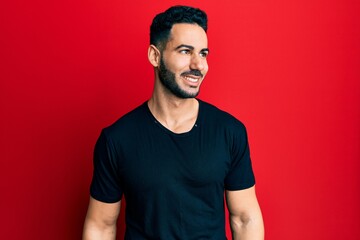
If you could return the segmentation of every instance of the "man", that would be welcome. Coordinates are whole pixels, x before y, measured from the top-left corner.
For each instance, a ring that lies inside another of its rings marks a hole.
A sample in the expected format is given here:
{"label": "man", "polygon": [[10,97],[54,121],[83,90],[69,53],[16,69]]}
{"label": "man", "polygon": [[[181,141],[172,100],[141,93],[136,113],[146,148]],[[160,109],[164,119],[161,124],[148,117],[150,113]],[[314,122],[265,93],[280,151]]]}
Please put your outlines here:
{"label": "man", "polygon": [[85,222],[83,239],[115,239],[116,231],[116,223],[120,209],[120,201],[123,194],[126,200],[126,226],[125,239],[226,239],[225,232],[224,191],[228,206],[233,239],[250,240],[262,240],[264,233],[261,212],[256,198],[254,186],[255,182],[251,164],[245,126],[235,118],[211,105],[195,98],[199,92],[200,86],[208,70],[207,59],[208,51],[207,34],[207,15],[201,10],[183,6],[175,6],[155,17],[151,26],[150,43],[148,50],[148,59],[154,68],[155,80],[152,98],[103,130],[95,146],[94,161],[94,170],[89,207]]}

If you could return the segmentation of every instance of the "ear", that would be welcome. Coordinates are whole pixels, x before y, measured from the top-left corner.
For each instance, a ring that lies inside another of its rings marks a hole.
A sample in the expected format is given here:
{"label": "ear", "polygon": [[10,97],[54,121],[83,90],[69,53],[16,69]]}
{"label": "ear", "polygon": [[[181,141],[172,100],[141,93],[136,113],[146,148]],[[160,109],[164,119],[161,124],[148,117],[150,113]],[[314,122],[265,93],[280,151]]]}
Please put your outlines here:
{"label": "ear", "polygon": [[148,49],[148,59],[151,64],[155,67],[158,67],[160,64],[160,52],[154,45],[150,45]]}

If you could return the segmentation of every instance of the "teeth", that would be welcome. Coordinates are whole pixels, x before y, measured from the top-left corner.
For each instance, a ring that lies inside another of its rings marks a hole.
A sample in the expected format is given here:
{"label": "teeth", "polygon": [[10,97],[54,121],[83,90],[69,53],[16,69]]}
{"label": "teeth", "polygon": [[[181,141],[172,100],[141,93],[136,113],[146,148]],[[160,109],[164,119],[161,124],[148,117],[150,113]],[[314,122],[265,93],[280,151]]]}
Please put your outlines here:
{"label": "teeth", "polygon": [[185,76],[185,79],[189,81],[194,82],[194,83],[198,81],[198,79],[189,77],[187,76]]}

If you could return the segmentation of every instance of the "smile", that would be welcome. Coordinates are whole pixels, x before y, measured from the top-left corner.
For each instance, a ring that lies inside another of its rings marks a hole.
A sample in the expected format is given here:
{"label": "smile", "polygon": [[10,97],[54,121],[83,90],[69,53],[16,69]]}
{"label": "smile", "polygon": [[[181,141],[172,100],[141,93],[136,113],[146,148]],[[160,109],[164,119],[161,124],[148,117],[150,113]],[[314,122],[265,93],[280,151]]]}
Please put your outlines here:
{"label": "smile", "polygon": [[196,78],[188,76],[184,76],[184,78],[188,81],[195,83],[199,81],[200,78]]}

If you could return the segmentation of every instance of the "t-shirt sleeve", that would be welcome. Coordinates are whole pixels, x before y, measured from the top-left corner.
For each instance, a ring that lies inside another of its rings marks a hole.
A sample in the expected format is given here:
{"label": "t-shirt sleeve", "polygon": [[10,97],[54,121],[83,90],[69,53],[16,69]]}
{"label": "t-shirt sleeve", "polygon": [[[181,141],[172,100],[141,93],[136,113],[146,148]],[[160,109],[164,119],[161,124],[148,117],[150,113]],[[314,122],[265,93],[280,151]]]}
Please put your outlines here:
{"label": "t-shirt sleeve", "polygon": [[245,126],[240,122],[236,122],[232,131],[232,141],[231,152],[232,160],[230,170],[227,175],[225,179],[225,190],[240,190],[252,187],[255,183],[255,179],[253,171],[252,166],[249,147],[247,134]]}
{"label": "t-shirt sleeve", "polygon": [[96,143],[94,151],[93,163],[94,167],[93,176],[90,188],[90,195],[97,200],[108,203],[112,203],[120,201],[122,196],[122,190],[120,184],[118,173],[118,166],[116,161],[117,157],[116,152],[114,146],[111,141],[106,135],[104,129],[100,135]]}

